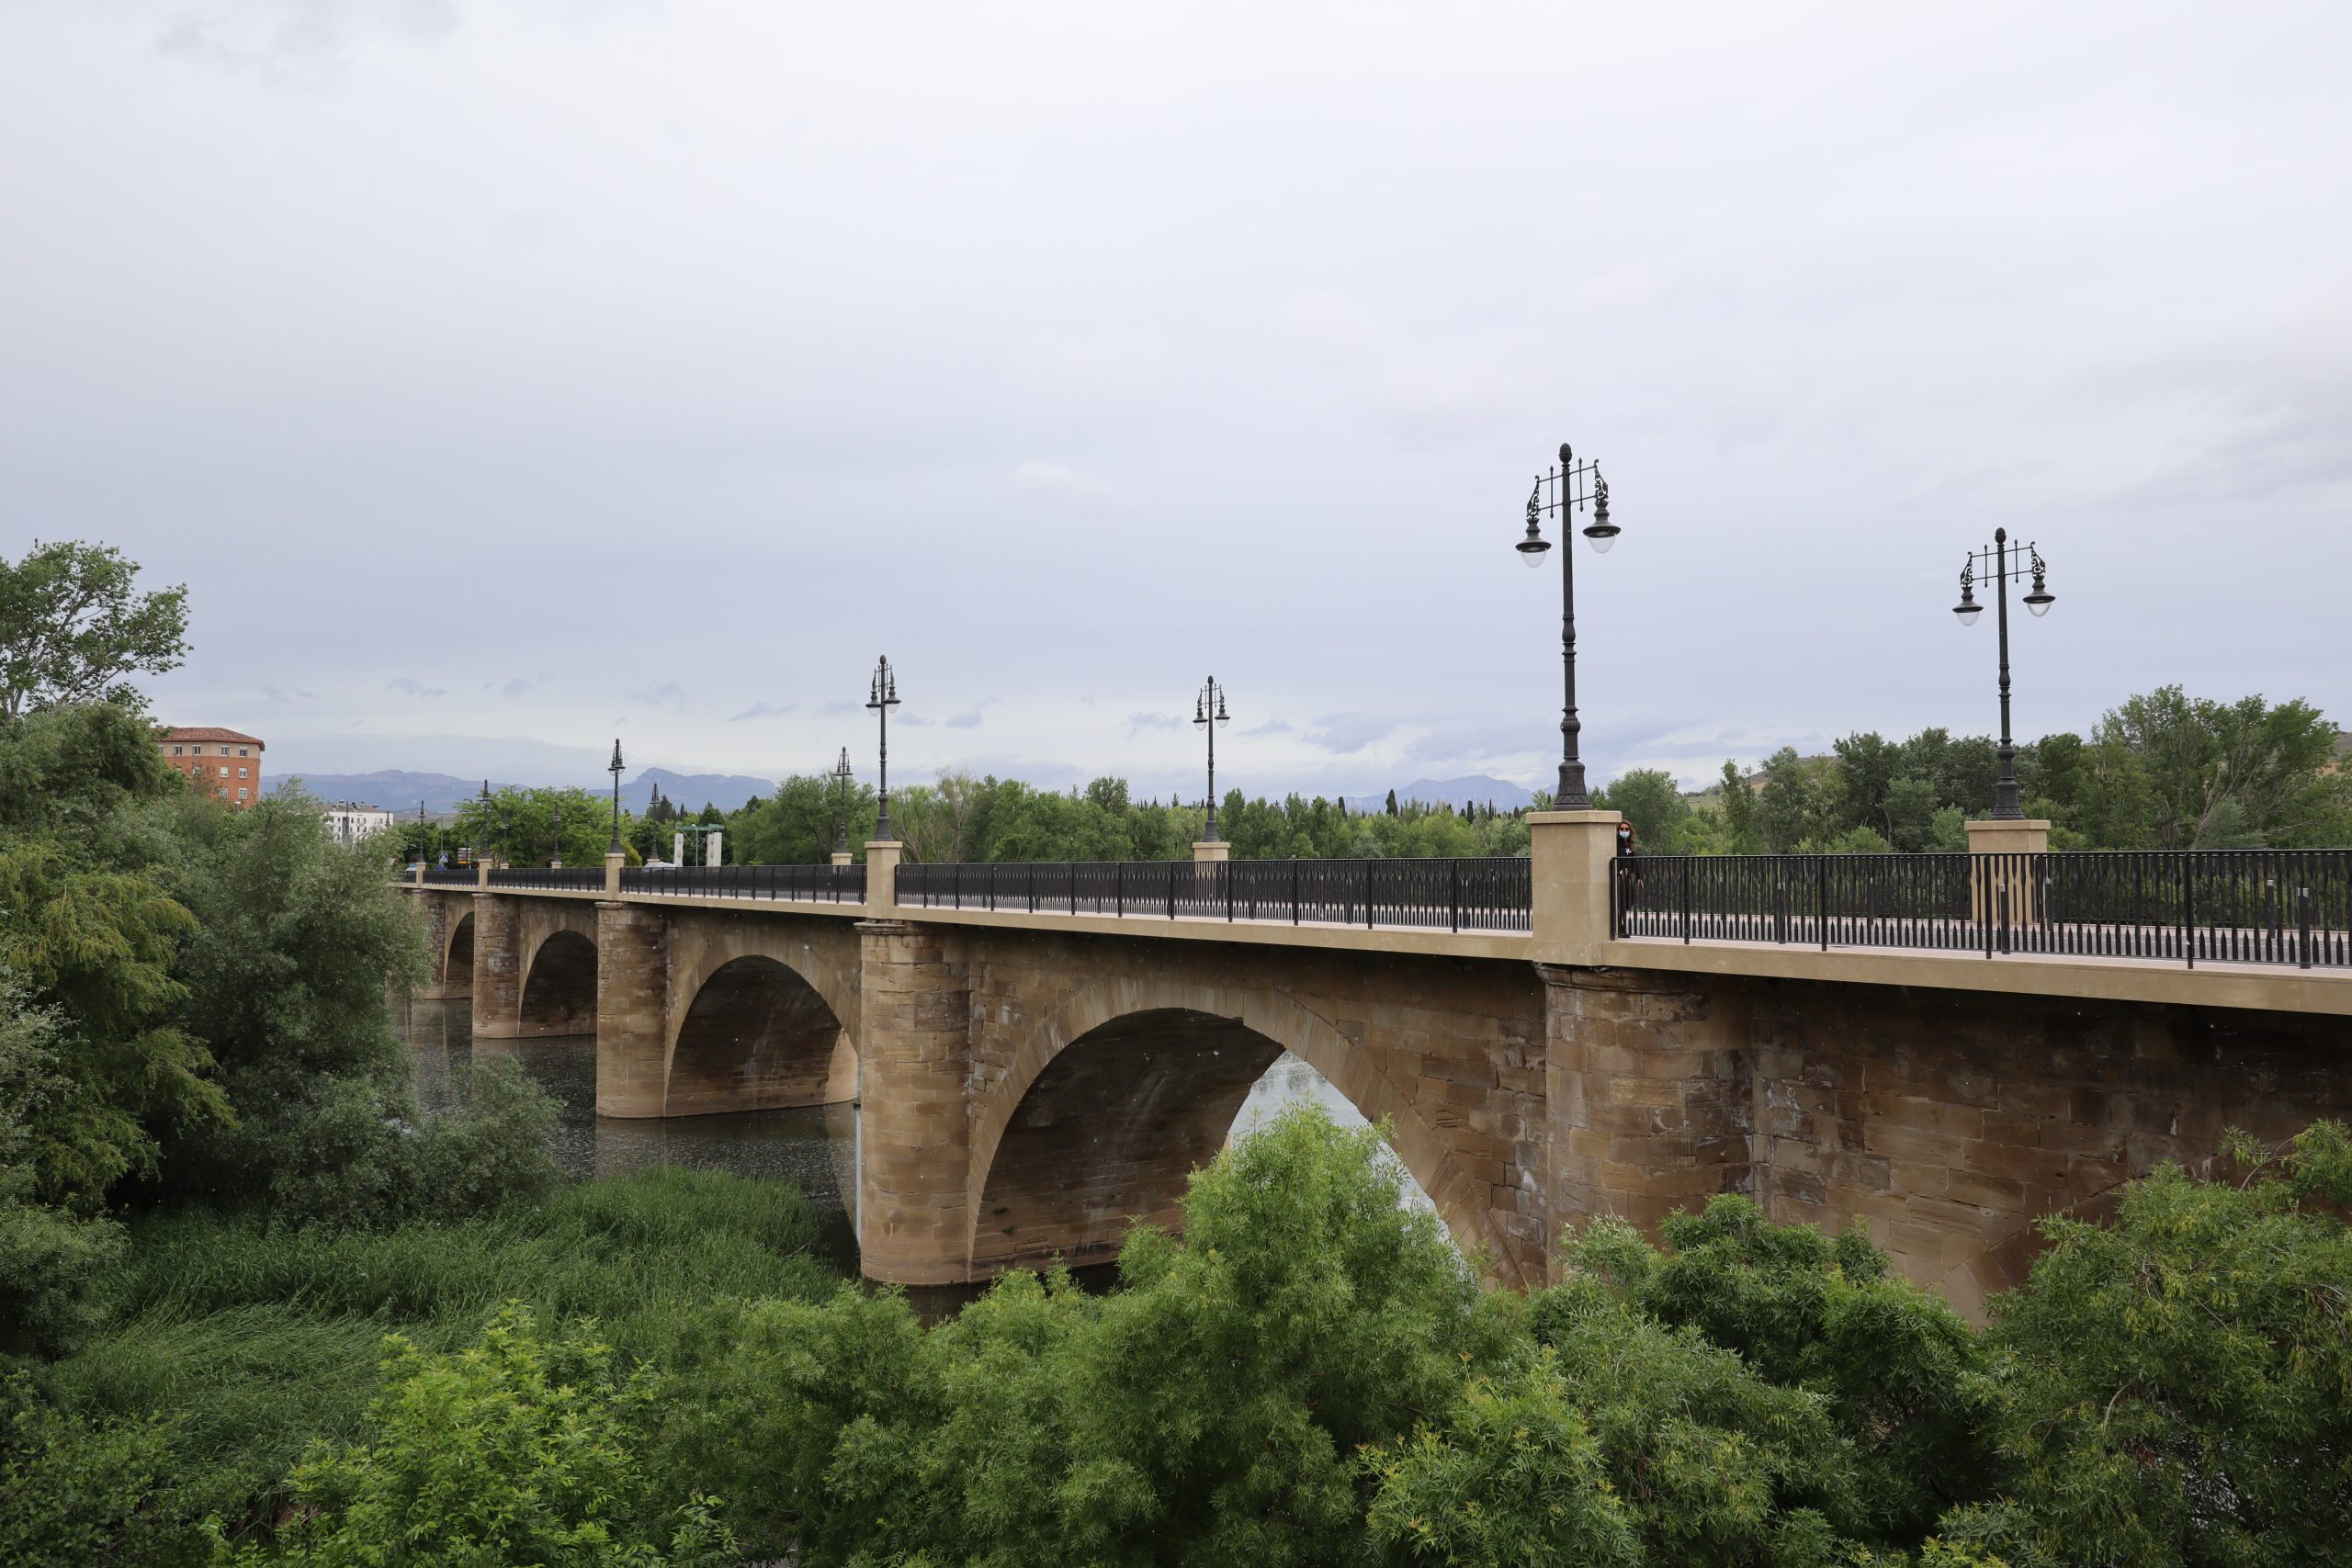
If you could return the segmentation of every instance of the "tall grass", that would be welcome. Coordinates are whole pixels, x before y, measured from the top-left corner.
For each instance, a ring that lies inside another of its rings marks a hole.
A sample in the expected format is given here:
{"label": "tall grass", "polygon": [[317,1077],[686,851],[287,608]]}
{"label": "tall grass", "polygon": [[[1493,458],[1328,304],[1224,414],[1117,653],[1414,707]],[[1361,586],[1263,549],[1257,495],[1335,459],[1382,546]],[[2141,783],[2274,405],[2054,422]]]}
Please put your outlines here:
{"label": "tall grass", "polygon": [[174,1416],[182,1497],[194,1515],[267,1520],[285,1476],[315,1441],[347,1442],[363,1434],[384,1335],[397,1330],[428,1348],[449,1348],[472,1341],[490,1314],[509,1299],[530,1303],[544,1322],[591,1316],[621,1354],[684,1371],[729,1349],[732,1300],[766,1297],[817,1299],[835,1287],[839,1277],[818,1258],[824,1224],[791,1185],[707,1171],[671,1168],[578,1185],[544,1202],[457,1224],[411,1224],[377,1230],[278,1226],[259,1220],[181,1213],[136,1221],[128,1254],[107,1283],[113,1327],[47,1373],[59,1393],[91,1413]]}

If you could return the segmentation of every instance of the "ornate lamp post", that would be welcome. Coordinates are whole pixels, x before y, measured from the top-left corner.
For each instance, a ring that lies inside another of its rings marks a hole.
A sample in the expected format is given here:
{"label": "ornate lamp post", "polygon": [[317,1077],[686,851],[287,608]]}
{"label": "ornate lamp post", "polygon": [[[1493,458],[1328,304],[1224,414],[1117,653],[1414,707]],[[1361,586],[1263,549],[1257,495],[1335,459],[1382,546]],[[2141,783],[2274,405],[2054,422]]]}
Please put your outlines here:
{"label": "ornate lamp post", "polygon": [[2008,647],[2008,613],[2007,589],[2009,582],[2030,574],[2031,588],[2022,600],[2035,616],[2044,615],[2055,597],[2046,589],[2046,563],[2033,542],[2024,544],[2021,553],[2027,560],[2017,560],[2004,528],[1996,528],[1994,547],[1969,554],[1961,573],[1962,599],[1952,609],[1963,626],[1973,626],[1982,610],[1973,594],[1980,562],[1996,584],[1998,634],[1998,685],[2001,726],[1998,750],[2000,769],[1991,818],[1998,820],[2023,819],[2018,784],[2014,773],[2015,748],[2011,732],[2011,680]]}
{"label": "ornate lamp post", "polygon": [[426,804],[420,798],[417,818],[419,825],[418,850],[417,857],[420,864],[430,864],[431,856],[428,836]]}
{"label": "ornate lamp post", "polygon": [[618,795],[620,777],[624,765],[620,741],[616,737],[614,746],[613,754],[607,769],[612,777],[612,836],[607,853],[612,856],[624,854],[619,828],[620,814]]}
{"label": "ornate lamp post", "polygon": [[1205,732],[1207,739],[1207,793],[1206,840],[1212,842],[1217,841],[1216,817],[1217,799],[1215,788],[1215,734],[1229,722],[1225,701],[1225,691],[1211,675],[1196,698],[1194,725]]}
{"label": "ornate lamp post", "polygon": [[839,825],[834,853],[838,858],[851,853],[847,831],[848,792],[853,776],[845,746],[841,750],[836,768],[831,775],[836,784],[839,802]]}
{"label": "ornate lamp post", "polygon": [[[1581,530],[1598,553],[1606,553],[1621,530],[1610,521],[1607,484],[1596,460],[1576,462],[1569,444],[1559,447],[1559,466],[1538,476],[1525,509],[1525,536],[1515,546],[1528,568],[1537,567],[1551,545],[1541,534],[1540,522],[1546,513],[1557,513],[1565,529],[1569,513],[1592,506],[1592,520]],[[1590,807],[1579,750],[1580,725],[1577,708],[1573,564],[1573,550],[1563,550],[1563,642],[1565,696],[1562,724],[1563,751],[1554,808],[1579,810]]]}
{"label": "ornate lamp post", "polygon": [[478,862],[488,860],[487,838],[492,823],[492,800],[488,781],[485,777],[478,799],[479,831],[476,836],[481,840],[476,857]]}
{"label": "ornate lamp post", "polygon": [[879,727],[878,812],[876,832],[876,840],[888,841],[893,838],[888,815],[888,796],[887,778],[887,722],[888,710],[900,703],[895,686],[895,675],[886,656],[879,659],[871,682],[868,708],[876,712]]}

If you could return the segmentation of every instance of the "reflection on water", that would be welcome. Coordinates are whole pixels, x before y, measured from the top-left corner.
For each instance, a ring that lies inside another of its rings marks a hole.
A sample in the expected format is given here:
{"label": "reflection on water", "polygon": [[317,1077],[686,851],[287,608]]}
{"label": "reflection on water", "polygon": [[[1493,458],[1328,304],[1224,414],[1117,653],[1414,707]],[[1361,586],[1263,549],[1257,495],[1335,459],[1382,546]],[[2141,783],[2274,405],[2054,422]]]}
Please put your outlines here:
{"label": "reflection on water", "polygon": [[[469,1000],[411,1001],[395,1009],[402,1037],[413,1047],[418,1098],[429,1112],[451,1104],[454,1075],[479,1058],[509,1057],[560,1107],[551,1151],[564,1174],[574,1179],[623,1175],[664,1165],[702,1168],[796,1182],[818,1213],[831,1218],[824,1251],[847,1272],[856,1271],[851,1224],[856,1190],[856,1112],[854,1104],[666,1119],[603,1119],[595,1113],[595,1044],[594,1035],[476,1042],[470,1036]],[[1253,1088],[1236,1118],[1228,1142],[1246,1137],[1289,1104],[1318,1104],[1342,1127],[1361,1127],[1367,1122],[1331,1084],[1304,1060],[1284,1052]],[[1408,1205],[1428,1208],[1430,1202],[1399,1165]],[[970,1295],[968,1289],[944,1288],[957,1300]]]}

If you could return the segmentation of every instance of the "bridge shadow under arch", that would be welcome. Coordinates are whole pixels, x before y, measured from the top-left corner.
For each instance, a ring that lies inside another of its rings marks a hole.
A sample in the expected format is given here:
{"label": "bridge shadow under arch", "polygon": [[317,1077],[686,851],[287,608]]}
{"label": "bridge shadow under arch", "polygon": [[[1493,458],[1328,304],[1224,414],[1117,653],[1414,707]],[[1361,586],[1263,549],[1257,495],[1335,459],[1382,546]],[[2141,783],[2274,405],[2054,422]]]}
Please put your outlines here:
{"label": "bridge shadow under arch", "polygon": [[469,909],[450,927],[441,962],[441,996],[449,998],[469,998],[472,993],[474,919]]}
{"label": "bridge shadow under arch", "polygon": [[594,940],[578,931],[566,930],[552,932],[533,954],[522,991],[518,1016],[522,1032],[527,1035],[593,1035],[596,1032],[597,953]]}
{"label": "bridge shadow under arch", "polygon": [[697,989],[679,1025],[670,1058],[662,1114],[679,1116],[825,1105],[855,1099],[858,1070],[854,1045],[841,1019],[810,983],[788,965],[770,956],[752,954],[732,958],[711,972]]}

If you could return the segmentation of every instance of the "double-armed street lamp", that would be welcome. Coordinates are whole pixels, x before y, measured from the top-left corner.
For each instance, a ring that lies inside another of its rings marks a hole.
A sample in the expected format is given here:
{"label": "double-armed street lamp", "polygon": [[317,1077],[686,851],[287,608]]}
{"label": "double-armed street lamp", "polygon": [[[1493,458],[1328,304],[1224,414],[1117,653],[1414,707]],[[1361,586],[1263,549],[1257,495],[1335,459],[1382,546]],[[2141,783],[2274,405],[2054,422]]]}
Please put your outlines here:
{"label": "double-armed street lamp", "polygon": [[[1529,568],[1537,567],[1552,544],[1542,536],[1540,525],[1544,514],[1557,514],[1565,530],[1569,513],[1592,506],[1592,520],[1581,530],[1598,553],[1606,553],[1621,530],[1610,521],[1608,487],[1596,460],[1576,461],[1569,444],[1559,447],[1559,466],[1538,476],[1525,509],[1525,536],[1515,547]],[[1579,752],[1580,723],[1577,708],[1573,550],[1563,550],[1563,643],[1565,697],[1562,724],[1563,750],[1554,808],[1581,810],[1591,807]]]}
{"label": "double-armed street lamp", "polygon": [[419,829],[417,857],[420,863],[428,863],[431,858],[428,838],[426,803],[421,798],[417,815]]}
{"label": "double-armed street lamp", "polygon": [[492,800],[488,781],[485,777],[478,796],[478,814],[480,825],[477,835],[481,840],[476,852],[477,861],[488,861],[488,837],[492,822]]}
{"label": "double-armed street lamp", "polygon": [[2011,732],[2011,679],[2008,649],[2008,583],[2030,574],[2032,589],[2022,597],[2027,608],[2037,617],[2046,614],[2055,596],[2046,589],[2046,564],[2034,542],[2027,542],[2019,552],[2011,548],[2005,528],[1996,528],[1994,547],[1969,554],[1961,573],[1962,599],[1952,611],[1963,626],[1973,626],[1982,610],[1973,595],[1980,562],[1996,584],[1998,634],[1998,684],[2000,713],[1999,771],[1992,818],[2008,820],[2023,819],[2019,790],[2014,769],[2015,748]]}
{"label": "double-armed street lamp", "polygon": [[1213,843],[1217,841],[1216,817],[1217,799],[1215,785],[1215,734],[1229,722],[1224,690],[1212,675],[1207,678],[1201,692],[1197,696],[1193,723],[1206,734],[1207,741],[1206,840]]}
{"label": "double-armed street lamp", "polygon": [[900,703],[895,686],[895,676],[887,657],[878,660],[871,682],[867,707],[876,712],[879,726],[877,840],[888,841],[893,838],[888,815],[888,796],[887,776],[887,726],[888,710]]}
{"label": "double-armed street lamp", "polygon": [[612,856],[624,854],[620,833],[619,783],[624,765],[620,740],[616,738],[612,757],[607,769],[612,778],[612,836],[607,853]]}
{"label": "double-armed street lamp", "polygon": [[848,835],[848,795],[853,774],[845,746],[841,750],[837,765],[831,774],[836,784],[839,803],[839,824],[834,854],[846,856],[850,853]]}

